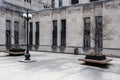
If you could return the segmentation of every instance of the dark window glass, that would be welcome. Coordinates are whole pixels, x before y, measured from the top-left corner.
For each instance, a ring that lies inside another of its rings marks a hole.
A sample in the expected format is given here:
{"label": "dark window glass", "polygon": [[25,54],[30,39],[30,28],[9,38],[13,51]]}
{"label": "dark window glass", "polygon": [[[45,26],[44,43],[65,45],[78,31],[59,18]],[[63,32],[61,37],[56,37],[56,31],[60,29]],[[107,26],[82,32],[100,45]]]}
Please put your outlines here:
{"label": "dark window glass", "polygon": [[65,20],[61,20],[61,46],[66,46],[66,20],[64,19]]}
{"label": "dark window glass", "polygon": [[95,19],[96,23],[96,27],[95,32],[96,30],[95,35],[95,46],[101,48],[103,47],[102,43],[103,45],[103,41],[102,28],[102,16],[96,16]]}
{"label": "dark window glass", "polygon": [[14,21],[14,41],[15,43],[13,44],[18,45],[19,43],[19,22],[18,21]]}
{"label": "dark window glass", "polygon": [[90,47],[90,17],[86,17],[85,19],[84,17],[84,47]]}
{"label": "dark window glass", "polygon": [[79,0],[71,0],[71,4],[78,4],[79,2]]}
{"label": "dark window glass", "polygon": [[31,3],[31,0],[25,0],[23,1]]}
{"label": "dark window glass", "polygon": [[31,3],[31,0],[29,0],[29,3]]}
{"label": "dark window glass", "polygon": [[62,7],[62,0],[59,0],[59,7]]}
{"label": "dark window glass", "polygon": [[10,48],[11,44],[11,21],[10,20],[6,20],[6,47],[7,49]]}
{"label": "dark window glass", "polygon": [[33,24],[34,23],[30,22],[30,26],[29,37],[29,45],[32,46],[33,44]]}
{"label": "dark window glass", "polygon": [[57,46],[57,20],[53,20],[53,37],[52,41],[53,39],[52,44],[53,46]]}
{"label": "dark window glass", "polygon": [[55,0],[52,0],[52,8],[55,8]]}
{"label": "dark window glass", "polygon": [[35,35],[36,33],[35,40],[35,45],[38,45],[39,47],[39,22],[36,22],[36,30]]}
{"label": "dark window glass", "polygon": [[99,1],[97,0],[90,0],[90,2]]}

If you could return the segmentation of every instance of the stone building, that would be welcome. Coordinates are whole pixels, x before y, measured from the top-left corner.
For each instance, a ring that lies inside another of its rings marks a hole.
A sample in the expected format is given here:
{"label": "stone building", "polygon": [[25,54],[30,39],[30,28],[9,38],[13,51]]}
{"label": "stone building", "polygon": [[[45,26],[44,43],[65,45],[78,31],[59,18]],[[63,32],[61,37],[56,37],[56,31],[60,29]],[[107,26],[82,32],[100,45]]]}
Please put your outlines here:
{"label": "stone building", "polygon": [[43,9],[49,8],[47,3],[47,6],[46,3],[42,2],[39,1],[41,0],[34,0],[34,2],[33,2],[30,0],[28,0],[30,3],[24,2],[27,1],[27,0],[0,0],[0,1],[0,28],[1,26],[0,33],[1,31],[0,36],[1,40],[0,41],[0,50],[5,50],[10,48],[15,45],[25,45],[26,43],[26,21],[23,17],[22,14],[27,11],[26,10],[26,9],[30,9],[28,10],[33,12],[34,11],[44,10]]}
{"label": "stone building", "polygon": [[[8,37],[8,44],[9,42],[13,45],[18,42],[21,47],[25,44],[26,44],[26,30],[24,18],[21,16],[21,12],[24,11],[25,8],[29,8],[32,12],[33,16],[29,23],[29,41],[30,49],[32,50],[43,51],[54,52],[58,52],[73,53],[75,48],[79,48],[79,54],[83,54],[90,53],[92,50],[94,46],[98,46],[101,49],[103,49],[103,53],[107,55],[120,55],[120,42],[119,44],[120,36],[120,32],[119,28],[120,22],[119,18],[120,12],[119,10],[120,6],[120,0],[37,0],[36,4],[31,4],[31,8],[26,5],[23,0],[13,0],[13,2],[12,3],[9,1],[4,3],[9,4],[13,6],[14,5],[16,9],[17,7],[15,6],[19,6],[21,10],[20,10],[18,14],[17,11],[9,8],[8,10],[5,6],[5,9],[1,8],[0,15],[1,13],[1,24],[0,22],[1,28],[1,32],[0,36],[2,37],[0,41],[1,46],[1,50],[5,50],[6,49],[5,44],[6,46],[7,37],[5,32],[7,28],[8,32],[9,32],[9,28],[7,26],[11,25],[9,20],[12,20],[12,29],[13,27],[11,34],[13,34],[14,35],[10,37],[11,41],[10,41]],[[103,33],[101,37],[100,36],[97,45],[95,45],[94,41],[90,38],[92,35],[91,30],[90,32],[90,27],[96,27],[99,26],[105,26],[105,28],[104,29],[100,29],[101,33]],[[107,36],[107,40],[102,40],[102,38],[109,33],[112,32],[111,35]],[[16,41],[14,33],[18,34],[19,32],[19,39],[17,38],[20,41]],[[14,25],[18,25],[18,22],[15,20],[19,21],[19,30],[15,28],[14,30]],[[17,1],[21,1],[21,3],[17,3]],[[23,2],[24,5],[20,4]],[[8,11],[10,12],[8,14],[7,10]],[[5,0],[2,1],[8,1],[7,0]],[[13,4],[14,1],[15,4]]]}

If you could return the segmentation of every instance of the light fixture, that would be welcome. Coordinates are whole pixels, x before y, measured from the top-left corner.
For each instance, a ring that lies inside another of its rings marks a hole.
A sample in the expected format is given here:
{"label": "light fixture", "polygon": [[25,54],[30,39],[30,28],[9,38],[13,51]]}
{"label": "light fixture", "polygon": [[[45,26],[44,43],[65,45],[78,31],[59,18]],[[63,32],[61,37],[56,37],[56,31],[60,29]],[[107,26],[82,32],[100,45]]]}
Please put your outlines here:
{"label": "light fixture", "polygon": [[23,13],[23,17],[26,18],[27,18],[27,14],[25,13]]}
{"label": "light fixture", "polygon": [[29,13],[28,16],[30,18],[32,18],[32,14]]}

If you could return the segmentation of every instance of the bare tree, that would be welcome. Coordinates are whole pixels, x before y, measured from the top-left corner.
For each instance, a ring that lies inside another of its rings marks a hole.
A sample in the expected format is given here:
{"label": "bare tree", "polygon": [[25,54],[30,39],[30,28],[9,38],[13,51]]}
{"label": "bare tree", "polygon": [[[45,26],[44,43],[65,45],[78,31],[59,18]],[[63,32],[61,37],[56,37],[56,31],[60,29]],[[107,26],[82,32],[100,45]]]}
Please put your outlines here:
{"label": "bare tree", "polygon": [[111,23],[111,19],[107,16],[102,18],[100,15],[97,20],[96,18],[96,21],[94,22],[91,21],[90,31],[91,35],[90,38],[91,36],[91,38],[94,42],[94,55],[101,55],[100,51],[98,50],[100,49],[99,45],[99,41],[101,41],[102,46],[103,44],[103,40],[111,40],[112,39],[112,35],[116,34],[113,32],[113,28],[111,28],[107,25]]}

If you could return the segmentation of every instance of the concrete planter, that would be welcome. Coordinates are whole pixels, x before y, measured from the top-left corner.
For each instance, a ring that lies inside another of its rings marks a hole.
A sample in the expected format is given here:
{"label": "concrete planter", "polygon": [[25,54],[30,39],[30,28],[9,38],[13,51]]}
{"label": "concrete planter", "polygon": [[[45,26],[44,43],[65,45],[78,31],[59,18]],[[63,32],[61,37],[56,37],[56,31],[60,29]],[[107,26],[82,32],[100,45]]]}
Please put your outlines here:
{"label": "concrete planter", "polygon": [[15,56],[20,55],[24,55],[25,53],[25,49],[19,48],[13,48],[8,51],[6,52],[10,55]]}
{"label": "concrete planter", "polygon": [[106,56],[104,55],[99,56],[91,55],[86,55],[85,59],[89,59],[96,60],[105,60],[106,58]]}

